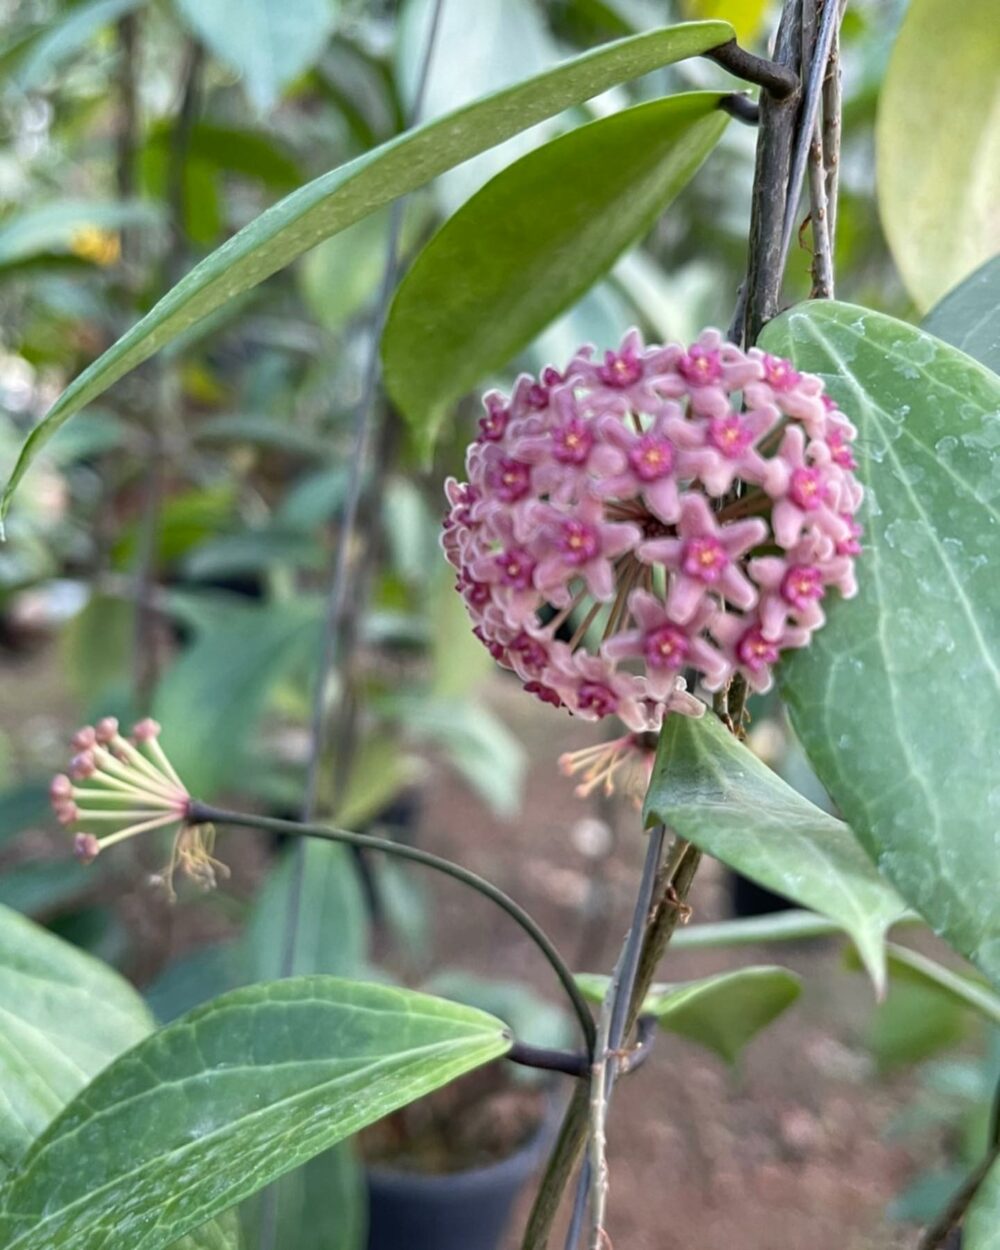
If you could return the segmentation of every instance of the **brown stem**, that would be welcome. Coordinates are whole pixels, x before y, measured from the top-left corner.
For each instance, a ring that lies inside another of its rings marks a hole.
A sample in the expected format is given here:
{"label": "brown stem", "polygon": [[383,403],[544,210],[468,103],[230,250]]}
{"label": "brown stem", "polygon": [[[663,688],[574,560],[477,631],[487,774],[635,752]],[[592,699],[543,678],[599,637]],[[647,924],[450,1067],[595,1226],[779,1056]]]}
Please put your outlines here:
{"label": "brown stem", "polygon": [[[646,927],[634,988],[627,1017],[626,1037],[633,1028],[674,930],[687,911],[685,905],[701,857],[699,852],[682,839],[675,839],[660,873],[655,894],[656,902]],[[576,1087],[566,1112],[555,1147],[550,1157],[532,1209],[522,1243],[522,1250],[544,1250],[548,1243],[554,1221],[564,1192],[585,1145],[589,1115],[589,1091],[582,1081]]]}

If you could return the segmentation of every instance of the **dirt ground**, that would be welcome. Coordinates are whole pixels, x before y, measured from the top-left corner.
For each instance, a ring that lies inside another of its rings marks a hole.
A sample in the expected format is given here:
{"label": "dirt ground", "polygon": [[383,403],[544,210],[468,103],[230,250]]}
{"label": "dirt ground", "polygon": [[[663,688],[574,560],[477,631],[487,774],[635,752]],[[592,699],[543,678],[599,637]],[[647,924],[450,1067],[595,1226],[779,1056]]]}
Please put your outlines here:
{"label": "dirt ground", "polygon": [[[840,943],[830,941],[735,950],[669,953],[659,979],[682,980],[749,963],[781,962],[802,975],[806,987],[798,1003],[749,1047],[737,1072],[683,1040],[660,1034],[650,1063],[618,1086],[610,1127],[611,1178],[609,1224],[615,1250],[902,1250],[915,1244],[916,1230],[887,1222],[884,1209],[905,1182],[939,1156],[941,1142],[927,1141],[917,1158],[886,1133],[912,1092],[912,1077],[877,1078],[862,1041],[872,995],[863,977],[842,970]],[[489,699],[524,742],[530,762],[523,816],[498,822],[455,776],[436,768],[424,799],[420,839],[424,846],[476,869],[520,900],[578,966],[604,972],[614,963],[624,934],[644,852],[638,817],[626,805],[613,810],[617,841],[610,858],[596,859],[584,852],[593,842],[582,822],[610,814],[576,798],[555,765],[559,753],[597,740],[595,731],[528,700],[511,684],[496,682]],[[557,1002],[550,970],[507,916],[450,881],[427,878],[436,951],[447,953],[448,964],[491,976],[523,979]],[[37,771],[40,757],[61,762],[72,704],[50,654],[23,659],[0,658],[3,694],[0,718],[10,773]],[[695,923],[724,917],[728,906],[722,869],[711,861],[702,866],[692,896]],[[174,949],[190,946],[194,934],[183,904],[166,926]],[[253,876],[253,867],[244,864],[234,888]],[[159,912],[147,896],[137,911]],[[520,1228],[527,1209],[526,1195],[513,1230]]]}

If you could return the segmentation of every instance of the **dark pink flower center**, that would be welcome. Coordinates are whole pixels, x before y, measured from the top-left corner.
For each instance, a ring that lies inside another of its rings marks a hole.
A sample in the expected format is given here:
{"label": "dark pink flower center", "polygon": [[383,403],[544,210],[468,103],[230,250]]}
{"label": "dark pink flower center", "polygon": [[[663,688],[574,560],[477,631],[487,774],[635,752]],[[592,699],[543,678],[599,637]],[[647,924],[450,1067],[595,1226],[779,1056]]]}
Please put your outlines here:
{"label": "dark pink flower center", "polygon": [[768,665],[777,661],[779,657],[779,649],[777,644],[764,638],[759,629],[752,629],[741,637],[736,648],[737,655],[742,664],[752,672],[759,672]]}
{"label": "dark pink flower center", "polygon": [[849,531],[848,536],[839,540],[836,544],[836,554],[842,556],[852,556],[860,554],[861,550],[860,538],[863,534],[863,528],[849,513],[840,514],[840,519],[847,524]]}
{"label": "dark pink flower center", "polygon": [[819,508],[827,501],[827,489],[819,469],[800,467],[792,471],[789,494],[793,502],[804,511],[811,511]]}
{"label": "dark pink flower center", "polygon": [[546,648],[538,641],[523,631],[509,644],[509,650],[517,655],[528,670],[540,673],[548,660],[548,653]]}
{"label": "dark pink flower center", "polygon": [[681,669],[686,662],[690,647],[690,641],[681,629],[671,625],[665,625],[645,635],[644,641],[644,652],[647,663],[654,668]]}
{"label": "dark pink flower center", "polygon": [[539,383],[535,383],[528,389],[526,398],[528,405],[537,410],[545,409],[549,401],[549,388]]}
{"label": "dark pink flower center", "polygon": [[781,586],[781,594],[784,599],[798,609],[803,609],[811,603],[823,597],[825,590],[820,569],[815,566],[797,565],[790,568],[784,576]]}
{"label": "dark pink flower center", "polygon": [[582,565],[597,556],[600,551],[600,539],[596,529],[582,522],[574,520],[568,520],[562,523],[558,545],[567,563],[573,565]]}
{"label": "dark pink flower center", "polygon": [[603,684],[598,682],[584,682],[579,689],[576,702],[581,710],[590,711],[601,717],[614,713],[618,706],[618,700],[613,691]]}
{"label": "dark pink flower center", "polygon": [[500,643],[491,640],[486,637],[481,627],[478,626],[473,629],[473,633],[485,646],[494,660],[500,663],[504,663],[506,659],[506,650]]}
{"label": "dark pink flower center", "polygon": [[850,446],[845,440],[841,431],[833,430],[826,436],[826,442],[831,454],[831,458],[835,464],[845,469],[852,470],[856,468],[857,464],[853,456]]}
{"label": "dark pink flower center", "polygon": [[485,607],[491,598],[491,589],[488,584],[479,582],[465,576],[460,583],[460,590],[463,596],[470,605],[477,608]]}
{"label": "dark pink flower center", "polygon": [[500,580],[503,585],[519,589],[527,589],[531,587],[534,568],[534,562],[527,551],[513,546],[496,557],[496,564],[500,574]]}
{"label": "dark pink flower center", "polygon": [[628,457],[632,468],[637,477],[644,481],[653,481],[667,475],[672,471],[674,462],[674,452],[672,444],[667,439],[646,433],[640,436],[629,449]]}
{"label": "dark pink flower center", "polygon": [[780,392],[791,390],[801,381],[801,376],[786,359],[765,354],[762,361],[766,380],[774,389]]}
{"label": "dark pink flower center", "polygon": [[485,416],[480,419],[479,424],[482,440],[496,442],[503,438],[510,415],[509,410],[496,396],[486,399],[487,411]]}
{"label": "dark pink flower center", "polygon": [[724,417],[711,419],[708,429],[708,441],[721,453],[730,458],[737,458],[744,453],[753,440],[753,433],[735,413]]}
{"label": "dark pink flower center", "polygon": [[625,389],[641,379],[643,372],[643,364],[637,353],[632,349],[619,353],[606,351],[604,364],[598,368],[598,376],[605,385],[618,389]]}
{"label": "dark pink flower center", "polygon": [[572,418],[562,425],[552,430],[551,434],[554,456],[560,463],[582,464],[586,462],[593,446],[594,434],[587,422],[578,418]]}
{"label": "dark pink flower center", "polygon": [[530,465],[511,458],[503,458],[497,463],[491,466],[488,475],[488,482],[499,498],[507,502],[513,502],[523,497],[530,489]]}
{"label": "dark pink flower center", "polygon": [[723,573],[730,561],[727,551],[719,540],[709,535],[688,540],[684,545],[681,564],[683,570],[687,575],[708,583],[714,583]]}
{"label": "dark pink flower center", "polygon": [[686,381],[695,386],[711,384],[719,380],[722,375],[722,368],[720,352],[695,346],[681,358],[678,364],[679,371]]}
{"label": "dark pink flower center", "polygon": [[523,687],[525,691],[534,695],[541,701],[556,707],[563,706],[562,698],[554,689],[538,681],[528,681]]}

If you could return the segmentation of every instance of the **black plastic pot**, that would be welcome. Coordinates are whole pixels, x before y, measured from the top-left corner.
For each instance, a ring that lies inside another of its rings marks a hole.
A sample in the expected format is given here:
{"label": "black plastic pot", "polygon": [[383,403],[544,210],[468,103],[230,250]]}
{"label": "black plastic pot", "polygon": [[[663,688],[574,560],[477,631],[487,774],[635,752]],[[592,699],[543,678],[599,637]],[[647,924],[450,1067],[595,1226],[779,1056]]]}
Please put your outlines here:
{"label": "black plastic pot", "polygon": [[531,1140],[517,1152],[497,1164],[447,1175],[428,1175],[374,1167],[368,1170],[369,1202],[368,1250],[498,1250],[516,1200],[541,1161],[553,1134],[553,1123],[548,1118]]}

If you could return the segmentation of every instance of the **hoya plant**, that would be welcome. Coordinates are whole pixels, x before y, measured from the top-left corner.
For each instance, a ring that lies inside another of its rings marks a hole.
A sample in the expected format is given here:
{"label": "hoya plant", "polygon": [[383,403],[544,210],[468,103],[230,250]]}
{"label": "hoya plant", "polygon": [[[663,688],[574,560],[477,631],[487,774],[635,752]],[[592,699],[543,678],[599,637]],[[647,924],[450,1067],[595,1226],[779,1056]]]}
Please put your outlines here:
{"label": "hoya plant", "polygon": [[[146,712],[129,730],[109,713],[75,733],[68,767],[51,781],[50,802],[80,861],[106,863],[131,838],[167,839],[166,861],[148,891],[228,888],[218,829],[264,830],[307,847],[336,842],[447,875],[518,925],[543,956],[577,1029],[573,1046],[542,1049],[490,1012],[364,976],[296,975],[294,924],[284,927],[269,978],[219,994],[161,1027],[119,976],[11,911],[0,909],[0,1069],[0,1243],[9,1250],[232,1249],[241,1243],[237,1207],[367,1127],[480,1067],[508,1063],[562,1074],[569,1097],[520,1241],[525,1250],[552,1245],[558,1211],[567,1211],[566,1248],[610,1246],[617,1235],[606,1206],[617,1163],[606,1136],[618,1080],[632,1080],[662,1026],[729,1058],[795,1001],[800,982],[782,966],[745,967],[685,984],[672,980],[669,949],[706,855],[794,902],[796,910],[751,932],[777,940],[842,932],[881,998],[891,972],[934,989],[994,1026],[1000,1025],[1000,797],[990,745],[1000,723],[1000,578],[996,577],[1000,415],[1000,285],[988,101],[997,95],[991,5],[910,0],[879,98],[876,153],[883,226],[911,302],[909,321],[834,299],[841,121],[839,36],[850,5],[784,0],[765,58],[743,49],[733,25],[715,18],[635,30],[420,123],[434,57],[463,58],[441,2],[407,8],[422,42],[398,134],[287,194],[194,266],[61,393],[24,442],[1,501],[15,534],[22,479],[57,430],[150,358],[160,359],[312,248],[367,223],[388,239],[349,461],[340,466],[339,522],[313,701],[309,765],[288,820],[219,806],[191,780],[228,690],[186,698],[165,729]],[[443,482],[440,570],[449,566],[464,636],[451,663],[481,652],[540,702],[537,715],[603,723],[605,739],[562,760],[584,794],[618,789],[637,800],[630,834],[645,855],[629,926],[613,969],[574,968],[531,914],[493,882],[420,846],[332,823],[324,774],[346,768],[353,711],[342,680],[366,587],[355,554],[388,457],[376,455],[388,428],[406,447],[395,468],[418,476],[442,443],[467,445],[463,469]],[[728,325],[660,343],[629,325],[540,361],[537,336],[596,288],[688,185],[731,126],[753,128],[756,160],[743,274]],[[329,17],[323,4],[288,4],[304,21],[282,28],[282,10],[253,0],[246,21],[216,21],[225,6],[178,4],[194,40],[242,75],[258,108],[304,71]],[[920,1242],[992,1250],[1000,1227],[1000,1112],[994,1111],[987,1148]],[[774,773],[747,745],[748,699],[775,690],[832,805],[818,807]],[[346,857],[319,865],[303,850],[287,874],[287,916],[324,904],[309,874],[352,871]],[[444,221],[420,248],[408,241],[403,199],[440,178]],[[622,85],[693,59],[688,90],[631,102]],[[888,936],[898,924],[932,929],[967,966],[945,966]],[[131,7],[78,5],[66,41]],[[682,930],[719,946],[748,940],[746,927],[734,922]],[[914,120],[932,108],[948,120],[914,159]],[[808,286],[784,273],[796,234],[809,254]],[[472,192],[459,183],[466,162],[488,153],[497,159]],[[336,1183],[325,1179],[328,1229],[341,1217]],[[510,387],[492,385],[516,359],[528,363]],[[27,74],[47,46],[34,40],[19,72]],[[259,57],[272,21],[280,56]],[[728,7],[690,3],[693,15]]]}

